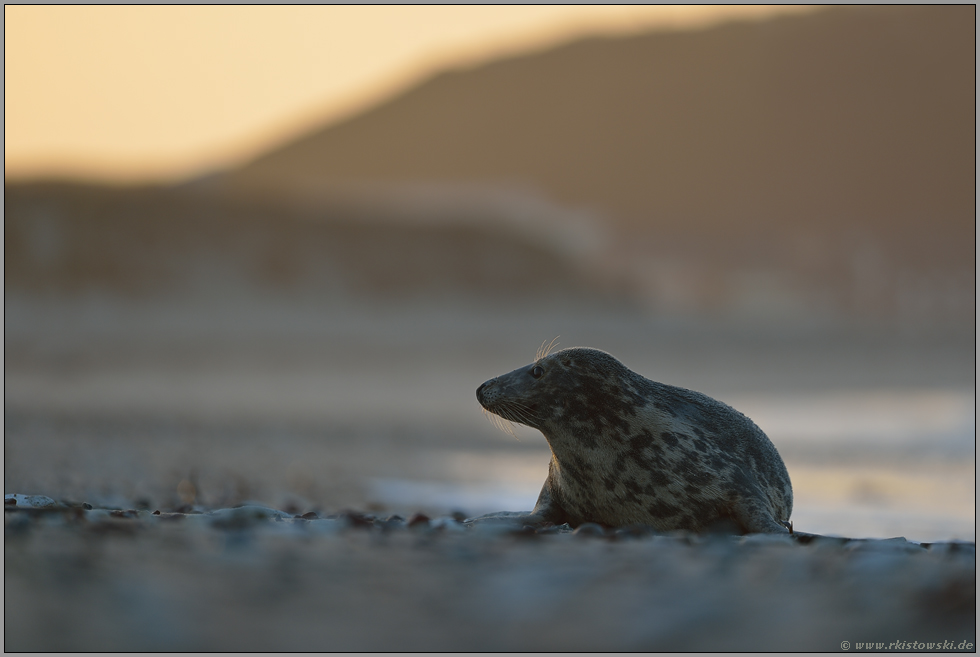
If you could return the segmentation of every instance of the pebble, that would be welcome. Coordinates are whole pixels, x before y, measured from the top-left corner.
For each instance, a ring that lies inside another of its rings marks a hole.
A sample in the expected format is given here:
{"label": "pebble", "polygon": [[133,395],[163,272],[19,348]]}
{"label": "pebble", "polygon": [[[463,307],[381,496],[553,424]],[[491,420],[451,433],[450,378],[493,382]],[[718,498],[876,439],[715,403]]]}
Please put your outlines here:
{"label": "pebble", "polygon": [[430,523],[430,518],[424,514],[418,513],[414,513],[408,520],[406,524],[410,528],[415,528],[421,526],[428,527]]}
{"label": "pebble", "polygon": [[47,509],[61,507],[65,506],[46,496],[40,495],[5,494],[4,498],[5,502],[5,509],[9,509],[12,507],[19,509]]}
{"label": "pebble", "polygon": [[370,529],[374,527],[375,516],[371,514],[367,514],[348,510],[342,513],[339,517],[345,519],[349,526],[352,527],[366,529]]}

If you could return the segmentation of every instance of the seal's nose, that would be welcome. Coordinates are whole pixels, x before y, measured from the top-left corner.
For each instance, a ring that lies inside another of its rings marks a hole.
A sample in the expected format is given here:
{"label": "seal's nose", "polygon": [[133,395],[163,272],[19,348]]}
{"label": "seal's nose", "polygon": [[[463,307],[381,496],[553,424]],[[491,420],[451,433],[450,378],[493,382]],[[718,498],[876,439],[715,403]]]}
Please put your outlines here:
{"label": "seal's nose", "polygon": [[481,405],[485,407],[489,401],[493,396],[494,389],[492,384],[494,383],[495,379],[490,379],[479,386],[476,392],[477,399]]}

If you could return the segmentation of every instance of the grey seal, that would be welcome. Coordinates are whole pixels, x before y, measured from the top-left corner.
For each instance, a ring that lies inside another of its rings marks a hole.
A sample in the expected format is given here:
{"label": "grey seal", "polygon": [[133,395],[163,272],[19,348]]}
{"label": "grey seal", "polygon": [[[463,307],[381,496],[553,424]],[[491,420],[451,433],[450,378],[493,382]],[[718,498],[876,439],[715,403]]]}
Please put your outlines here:
{"label": "grey seal", "polygon": [[477,399],[486,410],[502,418],[542,431],[552,452],[549,473],[532,513],[521,517],[524,522],[579,525],[588,522],[614,527],[641,524],[658,530],[727,531],[738,533],[788,533],[793,499],[790,477],[774,445],[756,424],[732,407],[698,392],[652,381],[634,372],[605,351],[582,347],[559,350],[513,371],[486,381],[476,390]]}

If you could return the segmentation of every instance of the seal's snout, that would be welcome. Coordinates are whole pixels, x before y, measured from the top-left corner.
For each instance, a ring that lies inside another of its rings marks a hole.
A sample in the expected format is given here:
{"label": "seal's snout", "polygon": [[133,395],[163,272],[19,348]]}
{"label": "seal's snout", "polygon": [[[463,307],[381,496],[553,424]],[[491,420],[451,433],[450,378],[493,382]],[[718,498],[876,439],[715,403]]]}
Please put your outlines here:
{"label": "seal's snout", "polygon": [[478,400],[481,405],[485,406],[485,392],[487,388],[490,381],[486,381],[477,388],[476,395]]}

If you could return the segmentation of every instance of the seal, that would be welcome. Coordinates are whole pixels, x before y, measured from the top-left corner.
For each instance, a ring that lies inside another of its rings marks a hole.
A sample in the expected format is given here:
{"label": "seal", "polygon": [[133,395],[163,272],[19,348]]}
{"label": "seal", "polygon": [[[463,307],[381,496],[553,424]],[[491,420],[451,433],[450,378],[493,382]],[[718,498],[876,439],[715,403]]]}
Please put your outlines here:
{"label": "seal", "polygon": [[532,363],[483,383],[475,392],[482,408],[501,418],[540,430],[552,451],[548,475],[532,513],[518,517],[528,524],[569,523],[572,527],[588,522],[614,527],[641,524],[661,531],[686,530],[694,532],[791,533],[792,490],[788,472],[772,441],[750,419],[724,403],[697,392],[648,380],[631,370],[605,351],[582,347],[565,349],[538,358]]}

